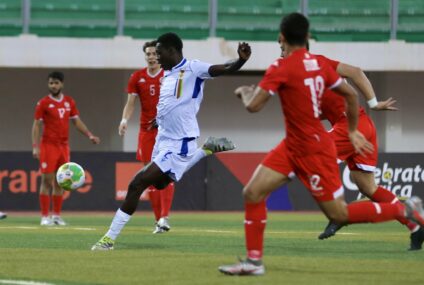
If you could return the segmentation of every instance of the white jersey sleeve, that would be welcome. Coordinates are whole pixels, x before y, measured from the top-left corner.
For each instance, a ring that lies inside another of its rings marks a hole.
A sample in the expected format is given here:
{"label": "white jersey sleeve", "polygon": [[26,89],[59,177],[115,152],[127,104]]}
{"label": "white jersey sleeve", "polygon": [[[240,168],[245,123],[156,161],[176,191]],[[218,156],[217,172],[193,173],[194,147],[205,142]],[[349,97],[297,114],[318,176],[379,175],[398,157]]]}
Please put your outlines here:
{"label": "white jersey sleeve", "polygon": [[192,60],[190,63],[190,67],[194,74],[198,77],[202,79],[210,79],[213,77],[208,73],[209,69],[212,64],[203,62],[196,60]]}

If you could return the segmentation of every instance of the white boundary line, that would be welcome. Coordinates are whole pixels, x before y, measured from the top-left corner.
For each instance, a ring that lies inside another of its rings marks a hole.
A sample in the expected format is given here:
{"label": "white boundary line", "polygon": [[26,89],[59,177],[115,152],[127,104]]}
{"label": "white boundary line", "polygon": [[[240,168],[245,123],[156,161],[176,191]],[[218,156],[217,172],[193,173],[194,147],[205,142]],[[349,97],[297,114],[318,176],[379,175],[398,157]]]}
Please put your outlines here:
{"label": "white boundary line", "polygon": [[44,229],[53,230],[65,230],[84,231],[94,231],[97,229],[95,228],[74,227],[63,227],[47,226],[43,227],[39,226],[0,226],[0,230],[5,229],[15,229],[34,230]]}
{"label": "white boundary line", "polygon": [[52,283],[38,282],[33,281],[17,280],[10,280],[0,279],[0,284],[15,285],[56,285]]}

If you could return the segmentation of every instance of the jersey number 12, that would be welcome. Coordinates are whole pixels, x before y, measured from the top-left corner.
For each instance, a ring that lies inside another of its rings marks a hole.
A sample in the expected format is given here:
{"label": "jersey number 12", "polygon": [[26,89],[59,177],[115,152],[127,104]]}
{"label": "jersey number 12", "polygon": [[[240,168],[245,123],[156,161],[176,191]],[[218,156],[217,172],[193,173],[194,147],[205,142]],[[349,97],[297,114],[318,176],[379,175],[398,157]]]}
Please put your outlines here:
{"label": "jersey number 12", "polygon": [[321,98],[325,88],[324,81],[323,77],[318,75],[314,78],[308,78],[304,80],[304,84],[309,87],[311,95],[311,97],[313,108],[314,116],[315,118],[319,118],[321,114],[321,110],[320,106]]}

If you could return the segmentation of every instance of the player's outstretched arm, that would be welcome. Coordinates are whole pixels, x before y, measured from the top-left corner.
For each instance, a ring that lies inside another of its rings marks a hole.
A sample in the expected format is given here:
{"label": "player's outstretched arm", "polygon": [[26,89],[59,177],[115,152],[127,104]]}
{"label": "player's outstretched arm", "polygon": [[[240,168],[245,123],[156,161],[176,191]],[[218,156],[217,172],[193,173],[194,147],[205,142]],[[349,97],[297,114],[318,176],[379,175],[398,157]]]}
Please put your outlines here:
{"label": "player's outstretched arm", "polygon": [[123,136],[125,133],[128,127],[128,121],[131,117],[133,113],[135,106],[136,96],[132,95],[133,94],[128,94],[128,97],[126,105],[124,107],[123,112],[122,119],[118,128],[118,132],[120,136]]}
{"label": "player's outstretched arm", "polygon": [[39,148],[39,144],[41,131],[42,125],[42,121],[38,120],[34,120],[32,128],[32,149],[33,157],[37,159],[39,159],[40,152]]}
{"label": "player's outstretched arm", "polygon": [[358,120],[359,112],[359,105],[356,91],[346,82],[342,81],[343,82],[333,89],[333,90],[344,97],[346,101],[346,113],[348,120],[349,137],[351,142],[355,149],[358,153],[365,156],[367,152],[368,153],[372,153],[374,151],[373,146],[357,129]]}
{"label": "player's outstretched arm", "polygon": [[257,112],[261,110],[263,108],[270,97],[270,94],[266,91],[258,86],[258,87],[255,88],[253,84],[252,86],[241,86],[236,89],[235,88],[234,94],[235,93],[237,97],[241,99],[243,104],[248,111],[254,113],[252,112]]}
{"label": "player's outstretched arm", "polygon": [[374,110],[388,110],[395,111],[399,109],[393,105],[397,102],[392,97],[384,101],[378,101],[371,83],[361,68],[347,64],[343,63],[339,63],[337,67],[337,73],[343,77],[350,78],[359,89],[367,101],[370,108]]}
{"label": "player's outstretched arm", "polygon": [[92,134],[88,129],[84,122],[78,117],[73,119],[72,120],[72,121],[75,126],[82,134],[86,135],[93,144],[99,144],[100,142],[100,138]]}
{"label": "player's outstretched arm", "polygon": [[251,48],[248,43],[242,42],[243,43],[239,43],[237,53],[238,51],[239,58],[235,60],[229,61],[228,63],[215,65],[210,66],[208,72],[212,77],[216,77],[221,75],[228,74],[238,71],[245,63],[250,57],[251,53]]}

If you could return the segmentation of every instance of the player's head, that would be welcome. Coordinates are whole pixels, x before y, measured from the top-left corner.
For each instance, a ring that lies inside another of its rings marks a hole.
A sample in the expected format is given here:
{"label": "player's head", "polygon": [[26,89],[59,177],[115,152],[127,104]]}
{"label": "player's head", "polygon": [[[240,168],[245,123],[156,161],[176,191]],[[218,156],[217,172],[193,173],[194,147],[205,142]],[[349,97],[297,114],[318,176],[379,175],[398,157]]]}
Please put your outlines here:
{"label": "player's head", "polygon": [[170,70],[182,60],[182,52],[183,44],[181,38],[177,34],[173,33],[165,33],[158,37],[156,45],[156,51],[159,64],[161,64],[162,68],[166,70]]}
{"label": "player's head", "polygon": [[297,47],[302,47],[306,46],[308,40],[309,34],[309,22],[307,18],[303,15],[299,13],[291,13],[283,18],[280,24],[280,33],[279,40],[282,50],[286,52],[288,46]]}
{"label": "player's head", "polygon": [[54,71],[48,74],[48,88],[50,93],[55,96],[59,95],[61,93],[64,83],[64,75],[62,72],[56,71]]}
{"label": "player's head", "polygon": [[156,47],[156,41],[148,41],[150,42],[146,42],[143,46],[143,51],[145,55],[145,59],[147,64],[148,64],[148,68],[150,68],[154,69],[159,68],[159,65],[157,60]]}

